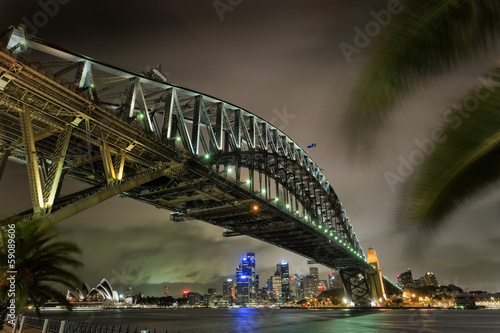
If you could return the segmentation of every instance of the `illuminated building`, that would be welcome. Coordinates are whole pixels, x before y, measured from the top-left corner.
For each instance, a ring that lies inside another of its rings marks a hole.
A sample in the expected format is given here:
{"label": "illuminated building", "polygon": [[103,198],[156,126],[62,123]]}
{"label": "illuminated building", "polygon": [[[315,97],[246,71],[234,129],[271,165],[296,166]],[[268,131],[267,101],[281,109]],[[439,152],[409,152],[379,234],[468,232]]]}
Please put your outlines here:
{"label": "illuminated building", "polygon": [[328,275],[328,283],[329,289],[340,289],[344,288],[342,280],[339,273],[337,272],[333,272]]}
{"label": "illuminated building", "polygon": [[222,295],[225,301],[230,302],[232,302],[234,298],[235,295],[234,284],[232,279],[227,279],[227,280],[223,282],[223,293]]}
{"label": "illuminated building", "polygon": [[272,290],[271,288],[272,294],[272,300],[277,301],[275,302],[280,302],[283,300],[282,293],[282,284],[281,273],[277,270],[273,276],[271,278],[271,282]]}
{"label": "illuminated building", "polygon": [[111,285],[104,277],[97,286],[91,289],[87,283],[82,283],[81,289],[77,289],[74,291],[67,291],[67,295],[66,298],[71,301],[104,301],[119,302],[119,296],[117,291],[113,290]]}
{"label": "illuminated building", "polygon": [[290,291],[290,283],[289,268],[289,264],[283,260],[282,261],[281,263],[276,265],[277,271],[280,275],[281,285],[280,291],[281,289],[281,294],[280,296],[282,300],[286,300],[291,298]]}
{"label": "illuminated building", "polygon": [[311,275],[305,275],[301,277],[302,290],[302,294],[304,298],[313,298],[317,296],[318,292],[318,279],[315,277]]}
{"label": "illuminated building", "polygon": [[[440,287],[439,286],[437,279],[433,273],[431,272],[427,272],[424,277],[421,278],[421,284],[424,283],[424,286]],[[423,278],[423,282],[422,280]]]}
{"label": "illuminated building", "polygon": [[299,293],[298,293],[300,286],[300,277],[297,277],[299,276],[295,274],[294,276],[290,277],[290,281],[289,285],[290,289],[290,298],[291,300],[295,300],[299,299]]}
{"label": "illuminated building", "polygon": [[397,276],[400,287],[405,288],[409,288],[413,287],[413,280],[412,273],[410,268],[408,268],[407,271],[402,273]]}
{"label": "illuminated building", "polygon": [[319,274],[318,267],[310,267],[310,275],[312,276],[319,281]]}
{"label": "illuminated building", "polygon": [[243,257],[241,262],[239,266],[236,270],[236,299],[239,304],[244,304],[249,303],[255,300],[256,294],[258,287],[258,277],[255,273],[255,253],[249,252],[246,257]]}
{"label": "illuminated building", "polygon": [[202,298],[200,293],[194,292],[188,292],[188,294],[186,296],[188,305],[193,306],[200,305]]}

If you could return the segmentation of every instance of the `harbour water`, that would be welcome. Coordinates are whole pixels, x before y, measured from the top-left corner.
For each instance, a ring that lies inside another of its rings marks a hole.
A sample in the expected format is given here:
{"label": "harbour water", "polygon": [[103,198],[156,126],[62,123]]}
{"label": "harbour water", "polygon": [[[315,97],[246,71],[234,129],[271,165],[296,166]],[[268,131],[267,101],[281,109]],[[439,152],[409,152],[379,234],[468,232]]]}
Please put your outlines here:
{"label": "harbour water", "polygon": [[252,308],[228,309],[216,309],[205,308],[201,309],[108,309],[100,311],[74,311],[70,313],[61,311],[43,312],[43,317],[56,317],[79,321],[114,324],[123,328],[128,326],[132,329],[145,327],[152,332],[155,328],[158,333],[194,333],[219,333],[232,332],[239,333],[312,332],[316,333],[331,332],[474,332],[500,332],[500,310],[451,310],[429,309],[339,309],[317,310],[292,309]]}

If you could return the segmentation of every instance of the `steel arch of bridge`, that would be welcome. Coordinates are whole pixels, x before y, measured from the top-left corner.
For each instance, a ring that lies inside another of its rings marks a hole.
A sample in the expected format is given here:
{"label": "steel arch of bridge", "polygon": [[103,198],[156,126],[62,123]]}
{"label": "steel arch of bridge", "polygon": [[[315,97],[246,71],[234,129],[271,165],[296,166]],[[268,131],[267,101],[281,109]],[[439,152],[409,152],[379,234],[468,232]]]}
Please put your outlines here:
{"label": "steel arch of bridge", "polygon": [[[27,164],[33,207],[20,213],[25,219],[40,218],[56,221],[63,219],[115,195],[120,194],[172,211],[172,220],[199,219],[226,228],[225,236],[245,234],[291,250],[333,268],[345,269],[364,280],[360,300],[369,301],[371,297],[366,276],[372,271],[338,197],[321,169],[298,144],[279,129],[263,119],[243,109],[213,97],[167,83],[166,77],[156,68],[138,75],[58,47],[35,37],[26,35],[22,29],[11,28],[1,36],[2,49],[0,53],[0,113],[2,124],[0,130],[0,177],[8,159]],[[91,185],[88,189],[62,197],[59,192],[65,175]]]}

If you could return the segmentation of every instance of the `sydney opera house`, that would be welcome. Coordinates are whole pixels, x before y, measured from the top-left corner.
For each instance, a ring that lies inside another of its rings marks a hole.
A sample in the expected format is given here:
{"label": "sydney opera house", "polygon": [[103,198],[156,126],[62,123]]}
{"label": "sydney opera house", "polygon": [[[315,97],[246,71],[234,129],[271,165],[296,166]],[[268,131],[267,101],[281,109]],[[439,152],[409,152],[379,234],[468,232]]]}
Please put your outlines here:
{"label": "sydney opera house", "polygon": [[66,296],[69,301],[74,302],[102,302],[106,301],[111,302],[119,302],[119,296],[117,291],[113,290],[111,284],[104,278],[97,286],[91,289],[87,283],[83,282],[81,288],[74,291],[68,291]]}

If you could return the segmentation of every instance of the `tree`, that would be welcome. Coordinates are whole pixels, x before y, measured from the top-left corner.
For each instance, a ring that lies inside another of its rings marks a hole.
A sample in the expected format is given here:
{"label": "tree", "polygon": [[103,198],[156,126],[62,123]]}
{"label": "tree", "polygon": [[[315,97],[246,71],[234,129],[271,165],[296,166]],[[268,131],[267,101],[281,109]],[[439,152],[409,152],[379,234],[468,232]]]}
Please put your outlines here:
{"label": "tree", "polygon": [[[403,2],[403,11],[393,17],[389,24],[383,27],[364,71],[354,87],[345,116],[347,133],[357,152],[364,154],[371,150],[376,134],[399,105],[412,91],[430,82],[433,77],[452,70],[492,47],[500,31],[500,2],[493,0],[450,0],[440,1],[423,0]],[[402,185],[402,200],[399,212],[400,229],[418,231],[427,233],[438,228],[446,217],[469,199],[500,179],[500,76],[500,65],[495,65],[486,73],[479,76],[469,92],[443,114],[443,132],[436,133],[436,139],[422,143],[422,153],[426,153],[425,160]]]}
{"label": "tree", "polygon": [[[28,302],[33,305],[38,313],[40,307],[50,300],[55,300],[71,309],[66,297],[55,287],[61,284],[72,289],[81,284],[77,277],[66,268],[82,266],[81,262],[73,258],[73,255],[81,253],[79,249],[74,243],[56,240],[63,234],[55,232],[54,225],[45,225],[39,220],[22,222],[13,220],[9,225],[1,227],[0,246],[1,259],[0,270],[1,283],[0,288],[0,301],[7,302],[10,298],[8,294],[9,284],[6,278],[13,275],[7,271],[16,271],[15,282],[16,316]],[[9,245],[9,234],[8,229],[14,229],[15,239],[15,267],[11,268],[7,264]]]}

